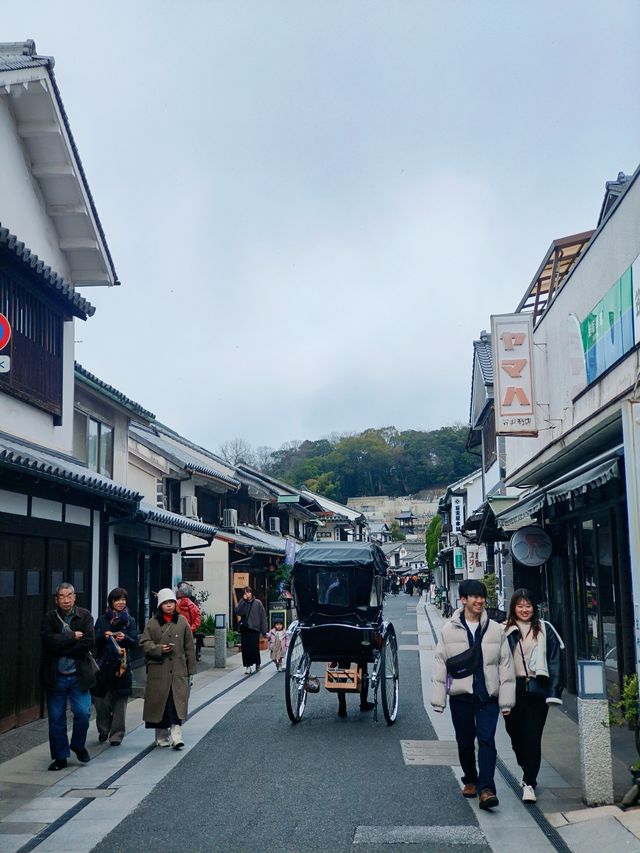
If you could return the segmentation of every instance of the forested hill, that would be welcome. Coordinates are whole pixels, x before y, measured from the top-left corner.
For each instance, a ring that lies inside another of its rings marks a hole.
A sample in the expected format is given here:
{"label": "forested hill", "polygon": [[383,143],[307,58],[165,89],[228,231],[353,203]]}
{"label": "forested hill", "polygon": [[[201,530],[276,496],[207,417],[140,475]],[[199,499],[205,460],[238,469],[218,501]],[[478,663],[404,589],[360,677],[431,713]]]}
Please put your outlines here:
{"label": "forested hill", "polygon": [[478,467],[479,459],[464,450],[468,429],[460,424],[426,432],[414,430],[400,432],[394,427],[367,430],[359,434],[311,441],[295,442],[269,454],[262,466],[266,472],[294,486],[304,485],[312,491],[345,503],[351,497],[362,495],[402,496],[442,487],[466,475]]}

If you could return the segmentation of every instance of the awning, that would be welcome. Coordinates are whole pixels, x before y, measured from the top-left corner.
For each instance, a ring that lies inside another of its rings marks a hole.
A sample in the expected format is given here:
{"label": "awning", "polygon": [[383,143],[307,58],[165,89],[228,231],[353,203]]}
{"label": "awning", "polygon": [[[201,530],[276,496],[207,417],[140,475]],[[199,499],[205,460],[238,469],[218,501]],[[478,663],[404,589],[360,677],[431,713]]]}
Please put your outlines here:
{"label": "awning", "polygon": [[565,500],[575,494],[584,493],[589,489],[598,487],[621,475],[618,462],[623,452],[623,446],[619,445],[603,454],[590,463],[586,463],[556,479],[545,487],[537,490],[519,501],[507,510],[497,516],[497,522],[503,527],[532,515],[546,503],[552,504],[560,500]]}
{"label": "awning", "polygon": [[529,517],[543,506],[545,502],[545,493],[538,491],[532,495],[517,501],[512,507],[496,516],[496,520],[499,525],[503,527]]}
{"label": "awning", "polygon": [[566,481],[560,485],[547,491],[547,499],[550,504],[570,498],[574,494],[585,493],[590,489],[603,485],[612,479],[620,476],[618,458],[602,463]]}

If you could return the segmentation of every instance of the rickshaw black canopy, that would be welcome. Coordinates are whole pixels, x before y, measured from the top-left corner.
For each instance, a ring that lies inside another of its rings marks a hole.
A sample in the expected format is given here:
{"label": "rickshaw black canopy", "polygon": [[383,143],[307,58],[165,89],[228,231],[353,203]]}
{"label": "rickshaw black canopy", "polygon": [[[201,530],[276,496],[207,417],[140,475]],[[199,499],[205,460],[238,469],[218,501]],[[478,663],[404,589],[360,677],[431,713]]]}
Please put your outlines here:
{"label": "rickshaw black canopy", "polygon": [[313,566],[346,565],[372,569],[377,575],[385,575],[387,571],[387,560],[381,548],[376,543],[366,542],[337,542],[323,543],[314,542],[304,544],[296,555],[295,566]]}
{"label": "rickshaw black canopy", "polygon": [[386,573],[387,566],[383,551],[374,543],[310,543],[303,545],[296,557],[293,572],[293,590],[299,619],[308,625],[318,625],[337,622],[359,626],[378,622],[381,617],[383,598],[383,577]]}

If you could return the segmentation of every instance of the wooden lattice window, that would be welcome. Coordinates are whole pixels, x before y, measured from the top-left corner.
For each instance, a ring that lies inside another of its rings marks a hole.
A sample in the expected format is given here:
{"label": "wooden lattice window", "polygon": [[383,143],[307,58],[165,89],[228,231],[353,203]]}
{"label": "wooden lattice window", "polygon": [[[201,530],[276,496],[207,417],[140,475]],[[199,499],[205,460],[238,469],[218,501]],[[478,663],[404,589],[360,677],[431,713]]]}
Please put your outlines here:
{"label": "wooden lattice window", "polygon": [[60,418],[62,413],[63,373],[63,336],[64,316],[63,311],[43,294],[38,293],[24,275],[0,254],[0,312],[6,316],[12,328],[12,338],[3,355],[10,355],[11,367],[9,373],[0,373],[0,390],[20,398]]}

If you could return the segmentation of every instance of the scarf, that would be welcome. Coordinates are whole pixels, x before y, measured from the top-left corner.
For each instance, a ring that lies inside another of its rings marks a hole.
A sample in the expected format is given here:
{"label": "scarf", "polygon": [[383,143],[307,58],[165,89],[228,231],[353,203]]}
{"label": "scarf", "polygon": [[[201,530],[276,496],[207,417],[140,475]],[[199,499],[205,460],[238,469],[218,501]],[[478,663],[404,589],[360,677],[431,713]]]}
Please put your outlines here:
{"label": "scarf", "polygon": [[128,627],[130,620],[130,614],[126,606],[121,612],[108,607],[105,612],[111,626],[113,626],[120,621],[122,627],[124,628]]}

